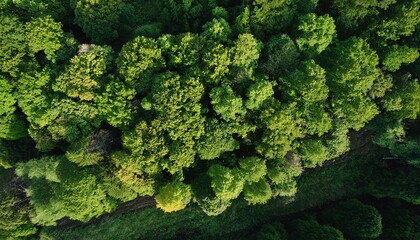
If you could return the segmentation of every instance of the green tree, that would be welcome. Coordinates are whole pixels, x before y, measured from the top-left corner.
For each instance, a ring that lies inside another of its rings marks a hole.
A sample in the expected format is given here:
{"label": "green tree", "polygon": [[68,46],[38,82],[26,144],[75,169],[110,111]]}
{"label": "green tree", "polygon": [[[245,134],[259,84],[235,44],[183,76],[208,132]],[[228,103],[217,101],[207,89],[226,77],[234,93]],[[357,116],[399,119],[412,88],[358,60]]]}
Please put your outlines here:
{"label": "green tree", "polygon": [[164,73],[164,74],[157,76],[152,87],[150,99],[152,104],[152,110],[156,115],[156,120],[160,121],[159,129],[167,132],[170,139],[174,141],[179,141],[188,146],[193,146],[196,140],[198,140],[204,132],[204,118],[201,114],[202,108],[200,101],[204,93],[204,87],[198,78],[190,76],[181,76],[175,73],[169,72]]}
{"label": "green tree", "polygon": [[139,36],[124,45],[119,53],[116,61],[119,73],[122,75],[125,81],[130,87],[134,87],[141,92],[145,92],[149,89],[151,80],[150,78],[152,74],[165,66],[165,63],[162,54],[162,52],[155,40],[150,38]]}
{"label": "green tree", "polygon": [[245,183],[243,190],[244,195],[244,199],[250,204],[253,205],[258,204],[262,204],[267,203],[267,202],[272,196],[272,192],[269,183],[264,179],[262,179],[257,182]]}
{"label": "green tree", "polygon": [[310,57],[311,56],[318,54],[325,50],[328,46],[334,39],[336,35],[334,19],[328,15],[318,16],[314,13],[310,13],[301,17],[298,27],[298,34],[296,42],[300,50],[307,53]]}
{"label": "green tree", "polygon": [[242,191],[244,183],[244,181],[241,177],[240,172],[236,169],[230,169],[218,164],[215,164],[209,167],[208,173],[211,178],[211,186],[217,198],[221,199],[223,201],[227,201],[232,200],[237,198]]}
{"label": "green tree", "polygon": [[372,206],[366,205],[355,199],[351,199],[346,201],[341,202],[332,207],[327,209],[322,212],[322,217],[323,221],[343,231],[346,236],[353,238],[374,238],[379,237],[382,232],[382,228],[381,217],[378,211]]}
{"label": "green tree", "polygon": [[212,20],[208,22],[203,26],[203,30],[202,35],[206,38],[214,40],[212,41],[221,42],[225,42],[228,40],[229,36],[232,32],[228,22],[225,19],[221,18],[213,18]]}
{"label": "green tree", "polygon": [[94,1],[91,0],[74,0],[72,3],[72,8],[74,9],[75,19],[75,23],[79,25],[83,30],[86,35],[92,39],[93,43],[104,44],[110,43],[113,40],[118,36],[117,30],[121,15],[124,4],[123,0]]}
{"label": "green tree", "polygon": [[253,32],[257,32],[258,36],[263,36],[265,33],[277,31],[283,28],[289,24],[293,17],[295,13],[295,11],[291,0],[276,0],[272,1],[264,0],[254,0],[253,3],[253,9],[251,15],[251,25]]}
{"label": "green tree", "polygon": [[16,76],[19,71],[19,67],[23,62],[27,52],[27,40],[24,29],[23,25],[16,17],[12,17],[2,13],[0,17],[0,42],[2,43],[0,46],[0,70],[2,73],[9,74],[14,77]]}
{"label": "green tree", "polygon": [[388,7],[396,2],[396,0],[371,0],[373,1],[355,0],[350,1],[342,0],[333,0],[333,6],[336,11],[338,15],[337,20],[340,24],[346,28],[353,28],[360,24],[367,16],[377,15],[379,14],[379,10],[383,9],[387,9]]}
{"label": "green tree", "polygon": [[260,181],[267,173],[267,168],[265,162],[265,160],[257,157],[249,157],[241,159],[237,162],[239,162],[241,173],[243,177],[246,181],[251,183]]}
{"label": "green tree", "polygon": [[111,126],[123,128],[131,124],[136,113],[136,108],[132,102],[134,98],[136,93],[135,89],[128,87],[122,82],[119,81],[119,79],[111,77],[109,83],[105,87],[104,91],[94,97],[94,101],[98,110],[99,115],[108,122]]}
{"label": "green tree", "polygon": [[215,118],[207,121],[205,130],[205,134],[196,142],[196,146],[197,152],[200,158],[204,160],[211,160],[220,157],[223,153],[235,150],[239,148],[239,142],[233,138],[232,133],[232,129],[225,123],[218,122]]}
{"label": "green tree", "polygon": [[303,239],[312,240],[326,239],[335,240],[344,240],[343,233],[339,230],[333,227],[326,225],[320,225],[316,220],[312,219],[305,220],[299,219],[293,222],[293,229],[289,236],[293,240]]}
{"label": "green tree", "polygon": [[28,194],[31,198],[31,203],[35,210],[35,215],[31,217],[32,222],[42,225],[55,225],[55,221],[65,217],[72,219],[86,222],[92,218],[111,211],[113,207],[113,203],[106,195],[104,191],[99,185],[96,177],[88,170],[82,170],[77,168],[74,164],[64,160],[59,165],[57,169],[57,174],[61,183],[51,182],[40,179],[32,180],[28,190]]}
{"label": "green tree", "polygon": [[191,187],[181,182],[171,182],[161,188],[155,198],[157,203],[157,207],[161,209],[166,212],[172,212],[181,210],[185,208],[191,200]]}
{"label": "green tree", "polygon": [[386,95],[383,100],[383,106],[385,110],[392,113],[398,119],[404,119],[408,118],[412,119],[416,119],[420,111],[420,103],[418,99],[420,98],[420,85],[417,79],[411,79],[411,74],[407,74],[400,76],[396,79],[394,88],[392,88],[392,92]]}
{"label": "green tree", "polygon": [[267,79],[265,78],[258,78],[255,83],[254,83],[248,87],[247,94],[246,94],[248,98],[245,102],[245,106],[249,109],[254,110],[258,110],[264,103],[268,99],[274,94],[274,89],[273,91],[274,84]]}
{"label": "green tree", "polygon": [[43,179],[47,180],[51,182],[59,182],[61,181],[58,174],[58,169],[60,162],[64,161],[64,157],[44,157],[39,159],[33,159],[27,162],[23,163],[18,163],[16,166],[15,172],[17,176],[32,179]]}
{"label": "green tree", "polygon": [[301,121],[295,114],[293,110],[295,104],[290,104],[282,107],[279,102],[275,102],[270,106],[263,110],[260,115],[260,121],[263,127],[262,130],[263,132],[261,140],[257,142],[256,147],[257,152],[269,159],[281,159],[286,155],[288,151],[292,150],[293,141],[304,136],[303,135],[302,128],[297,123]]}
{"label": "green tree", "polygon": [[328,97],[329,89],[326,83],[326,73],[324,69],[317,64],[316,64],[314,60],[311,60],[302,62],[296,70],[285,77],[281,78],[279,86],[281,92],[286,96],[288,100],[293,101],[299,101],[304,104],[308,104],[312,103],[326,100]]}
{"label": "green tree", "polygon": [[29,51],[33,54],[43,51],[45,54],[47,59],[53,62],[57,59],[56,53],[61,47],[64,34],[61,28],[62,24],[53,20],[50,16],[33,19],[25,25],[26,29],[28,45]]}
{"label": "green tree", "polygon": [[242,98],[238,96],[233,92],[232,88],[227,86],[223,87],[219,87],[213,88],[210,92],[211,103],[215,112],[225,121],[233,121],[238,118],[245,115],[246,111],[243,105]]}
{"label": "green tree", "polygon": [[264,58],[262,62],[262,69],[271,77],[275,79],[284,74],[287,73],[296,68],[298,61],[300,55],[296,46],[292,39],[286,34],[276,35],[270,38],[264,46]]}
{"label": "green tree", "polygon": [[420,55],[417,48],[412,48],[405,45],[402,46],[398,45],[392,45],[392,46],[385,50],[385,53],[382,59],[382,62],[384,66],[384,69],[393,72],[397,71],[401,66],[403,64],[409,64],[415,62],[416,60],[419,56]]}
{"label": "green tree", "polygon": [[109,69],[112,59],[112,49],[107,46],[102,47],[93,45],[91,50],[84,52],[80,52],[79,55],[75,56],[71,59],[70,65],[67,66],[63,73],[62,72],[53,85],[53,90],[57,92],[63,92],[68,96],[72,98],[77,98],[81,100],[89,101],[93,99],[96,93],[103,83],[102,84],[102,79]]}
{"label": "green tree", "polygon": [[324,162],[329,159],[329,153],[328,149],[322,142],[322,141],[314,139],[308,139],[303,141],[299,149],[304,165],[308,168],[313,168],[317,166],[322,166],[323,162]]}
{"label": "green tree", "polygon": [[404,36],[410,36],[414,32],[416,27],[420,22],[420,17],[418,13],[420,10],[420,0],[414,0],[412,1],[403,1],[396,4],[390,7],[390,12],[377,26],[377,35],[386,39],[393,40],[397,40]]}
{"label": "green tree", "polygon": [[287,240],[288,238],[288,234],[284,226],[281,222],[272,222],[274,223],[265,224],[261,227],[258,233],[256,239],[259,240]]}

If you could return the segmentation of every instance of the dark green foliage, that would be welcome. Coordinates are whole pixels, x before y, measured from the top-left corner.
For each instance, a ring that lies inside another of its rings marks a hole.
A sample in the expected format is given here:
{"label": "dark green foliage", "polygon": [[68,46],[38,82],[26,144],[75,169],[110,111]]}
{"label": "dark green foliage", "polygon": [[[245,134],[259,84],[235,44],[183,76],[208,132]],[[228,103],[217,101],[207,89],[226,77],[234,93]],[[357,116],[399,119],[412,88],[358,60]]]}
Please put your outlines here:
{"label": "dark green foliage", "polygon": [[317,221],[312,219],[304,220],[298,219],[293,222],[293,229],[290,235],[290,239],[297,240],[301,239],[314,240],[324,239],[337,240],[344,240],[343,233],[337,229],[328,225],[320,225]]}
{"label": "dark green foliage", "polygon": [[416,239],[420,237],[420,215],[414,212],[397,205],[391,205],[381,212],[382,218],[383,228],[383,232],[380,236],[380,239],[388,240],[395,239]]}
{"label": "dark green foliage", "polygon": [[381,217],[378,211],[373,207],[369,205],[366,205],[355,199],[344,201],[337,204],[337,205],[323,211],[322,216],[323,221],[339,229],[347,236],[353,238],[375,238],[379,236],[382,232],[382,226]]}
{"label": "dark green foliage", "polygon": [[257,234],[256,240],[284,240],[288,239],[288,235],[282,223],[278,222],[274,222],[272,223],[263,225]]}
{"label": "dark green foliage", "polygon": [[295,44],[291,38],[287,35],[283,34],[284,35],[274,36],[265,44],[264,52],[265,50],[265,60],[263,63],[262,67],[267,74],[272,77],[275,78],[294,69],[298,63],[299,53]]}
{"label": "dark green foliage", "polygon": [[105,44],[109,43],[113,40],[118,36],[118,32],[116,30],[118,26],[124,3],[124,1],[120,0],[99,1],[77,0],[72,0],[72,8],[74,9],[75,19],[75,23],[79,25],[87,35],[91,38],[93,43],[101,44]]}

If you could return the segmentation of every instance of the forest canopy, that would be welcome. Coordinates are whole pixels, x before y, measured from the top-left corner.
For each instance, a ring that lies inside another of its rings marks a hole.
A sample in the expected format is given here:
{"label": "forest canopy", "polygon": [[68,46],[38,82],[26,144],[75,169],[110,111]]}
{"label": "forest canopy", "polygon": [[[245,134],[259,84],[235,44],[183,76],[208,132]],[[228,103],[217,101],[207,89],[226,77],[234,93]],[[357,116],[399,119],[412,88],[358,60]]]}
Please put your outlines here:
{"label": "forest canopy", "polygon": [[[298,190],[296,180],[304,171],[318,168],[350,151],[350,137],[365,129],[372,131],[372,142],[389,151],[392,156],[413,167],[420,167],[420,133],[409,133],[407,125],[415,123],[420,113],[420,13],[420,0],[295,0],[254,0],[244,1],[222,0],[114,0],[104,1],[82,0],[1,0],[0,5],[0,161],[1,195],[0,236],[22,237],[36,234],[36,227],[53,226],[62,218],[85,222],[114,210],[124,203],[140,197],[154,197],[159,208],[166,212],[180,211],[190,204],[196,204],[209,216],[221,214],[238,198],[250,205],[264,204],[273,198],[295,196]],[[294,225],[296,229],[318,228],[341,239],[343,235],[336,229],[309,221],[297,221]],[[342,220],[331,218],[331,225]]]}

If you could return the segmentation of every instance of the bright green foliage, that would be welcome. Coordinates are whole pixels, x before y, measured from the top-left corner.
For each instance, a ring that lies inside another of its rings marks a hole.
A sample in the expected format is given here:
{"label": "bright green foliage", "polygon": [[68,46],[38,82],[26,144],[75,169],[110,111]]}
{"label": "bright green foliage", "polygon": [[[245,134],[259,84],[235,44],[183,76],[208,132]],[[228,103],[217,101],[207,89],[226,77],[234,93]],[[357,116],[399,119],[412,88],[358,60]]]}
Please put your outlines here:
{"label": "bright green foliage", "polygon": [[217,198],[221,199],[223,201],[227,201],[232,200],[237,198],[242,191],[244,183],[244,179],[241,178],[240,172],[236,169],[230,169],[220,165],[214,163],[209,169],[208,173],[211,178],[211,186]]}
{"label": "bright green foliage", "polygon": [[325,65],[327,79],[327,83],[334,96],[340,96],[348,98],[356,95],[365,94],[372,86],[374,81],[379,75],[379,71],[377,67],[379,58],[366,41],[359,38],[353,37],[343,41],[339,42],[335,48],[330,48],[325,55],[325,61],[320,62]]}
{"label": "bright green foliage", "polygon": [[73,5],[75,17],[75,23],[79,25],[83,30],[86,35],[92,39],[93,43],[106,44],[110,42],[115,39],[118,35],[117,28],[119,24],[120,17],[124,3],[123,0],[109,0],[105,1],[85,0],[73,0]]}
{"label": "bright green foliage", "polygon": [[364,97],[356,97],[352,99],[333,99],[332,103],[335,108],[334,111],[334,115],[339,118],[344,118],[348,127],[356,130],[360,130],[366,123],[374,118],[379,112],[378,108],[374,102],[370,98]]}
{"label": "bright green foliage", "polygon": [[11,140],[15,140],[23,137],[27,135],[26,129],[26,125],[22,118],[14,113],[16,108],[15,106],[16,100],[12,93],[14,89],[12,84],[4,77],[0,76],[0,138]]}
{"label": "bright green foliage", "polygon": [[169,152],[168,146],[166,145],[165,140],[158,130],[161,127],[159,122],[155,121],[149,124],[144,121],[140,121],[133,130],[123,133],[122,138],[123,147],[127,149],[132,155],[129,159],[130,165],[135,166],[135,170],[130,166],[128,170],[136,172],[144,172],[154,174],[158,173],[161,170],[159,166],[159,160],[168,154]]}
{"label": "bright green foliage", "polygon": [[21,75],[18,81],[17,88],[15,92],[16,97],[18,101],[19,106],[27,117],[27,119],[33,126],[40,127],[44,127],[50,124],[57,117],[58,113],[51,109],[51,96],[53,95],[49,85],[51,78],[49,69],[42,72],[34,71],[30,73],[26,73]]}
{"label": "bright green foliage", "polygon": [[407,119],[405,118],[415,119],[420,112],[420,85],[417,79],[411,79],[411,75],[403,75],[397,79],[396,84],[391,93],[384,97],[383,102],[383,106],[385,110],[391,112],[395,115],[397,119]]}
{"label": "bright green foliage", "polygon": [[196,153],[195,149],[191,146],[188,146],[184,144],[180,141],[173,141],[169,146],[169,157],[164,159],[162,159],[161,164],[163,168],[163,169],[167,169],[171,174],[182,173],[183,168],[187,168],[194,164],[195,157]]}
{"label": "bright green foliage", "polygon": [[259,55],[262,47],[262,45],[252,34],[249,33],[245,34],[240,34],[237,39],[234,43],[232,50],[233,55],[232,64],[233,66],[246,69],[251,68],[255,68],[257,64],[257,60],[259,59]]}
{"label": "bright green foliage", "polygon": [[219,157],[225,152],[232,151],[239,148],[239,142],[233,138],[232,134],[232,130],[227,124],[218,122],[218,121],[214,119],[212,120],[208,120],[205,130],[205,134],[197,141],[196,146],[197,152],[200,158],[204,160],[211,160]]}
{"label": "bright green foliage", "polygon": [[229,39],[228,38],[231,33],[231,29],[228,23],[225,19],[221,18],[214,18],[203,26],[203,31],[202,36],[217,42],[225,42]]}
{"label": "bright green foliage", "polygon": [[10,155],[5,145],[3,140],[0,140],[0,169],[3,168],[8,169],[12,167],[10,160]]}
{"label": "bright green foliage", "polygon": [[333,0],[333,6],[336,10],[338,12],[338,16],[337,21],[346,28],[354,27],[358,25],[365,17],[372,15],[376,15],[380,12],[377,11],[381,9],[386,9],[392,4],[396,2],[396,0],[372,0],[368,1],[362,0],[353,0],[349,1],[345,0]]}
{"label": "bright green foliage", "polygon": [[66,9],[69,3],[65,2],[61,0],[11,0],[13,1],[8,0],[4,0],[4,2],[8,2],[10,10],[19,12],[21,18],[25,19],[25,21],[29,21],[31,18],[35,18],[47,16],[52,16],[56,20],[60,20],[65,21],[69,19],[63,19],[68,16],[66,16],[68,9]]}
{"label": "bright green foliage", "polygon": [[0,79],[0,116],[9,115],[9,114],[13,114],[16,108],[15,107],[16,100],[13,95],[13,85],[9,83],[9,81],[5,78],[1,76]]}
{"label": "bright green foliage", "polygon": [[268,98],[270,98],[274,93],[273,87],[273,83],[264,78],[262,79],[257,79],[255,83],[254,83],[249,87],[247,91],[247,95],[248,99],[246,100],[245,105],[248,109],[254,110],[258,110]]}
{"label": "bright green foliage", "polygon": [[38,159],[33,159],[25,163],[18,163],[15,171],[17,176],[27,178],[35,180],[38,179],[44,179],[51,182],[59,182],[61,181],[58,175],[58,167],[61,161],[63,161],[63,157],[45,157]]}
{"label": "bright green foliage", "polygon": [[334,19],[328,15],[318,16],[313,13],[311,13],[306,15],[301,18],[298,27],[298,36],[296,42],[300,50],[304,52],[307,52],[309,56],[312,56],[320,53],[326,49],[336,36],[335,26],[334,23]]}
{"label": "bright green foliage", "polygon": [[373,99],[380,98],[384,97],[386,93],[393,85],[393,80],[392,75],[388,74],[384,74],[382,71],[381,73],[372,86],[372,87],[369,92],[369,97]]}
{"label": "bright green foliage", "polygon": [[61,28],[61,23],[56,22],[49,16],[45,17],[39,18],[34,19],[26,24],[26,29],[28,44],[29,51],[34,54],[42,50],[46,55],[47,59],[48,59],[54,63],[57,57],[56,54],[57,50],[61,48],[61,42],[64,36],[63,32]]}
{"label": "bright green foliage", "polygon": [[246,6],[238,16],[236,17],[233,29],[235,33],[247,33],[251,32],[250,21],[250,10],[249,6]]}
{"label": "bright green foliage", "polygon": [[119,73],[124,77],[126,83],[132,87],[136,87],[140,91],[146,91],[150,86],[150,74],[164,67],[165,65],[161,50],[154,39],[139,36],[124,45],[120,52],[116,61]]}
{"label": "bright green foliage", "polygon": [[288,238],[288,234],[283,225],[281,222],[275,222],[268,224],[264,224],[259,231],[256,238],[258,240],[287,240]]}
{"label": "bright green foliage", "polygon": [[45,225],[55,225],[55,221],[66,216],[74,220],[87,221],[106,212],[111,211],[113,207],[112,202],[107,197],[104,191],[99,185],[96,177],[87,171],[79,169],[69,162],[63,161],[59,167],[59,173],[60,183],[50,182],[43,180],[33,181],[28,190],[28,195],[31,196],[31,202],[36,214],[30,218],[35,223]]}
{"label": "bright green foliage", "polygon": [[112,49],[106,46],[102,47],[98,46],[91,46],[93,49],[86,52],[81,52],[76,56],[72,58],[69,66],[67,66],[63,73],[58,77],[53,85],[53,90],[59,92],[63,92],[68,96],[72,98],[77,98],[88,101],[93,99],[97,90],[101,87],[101,78],[106,73],[112,58]]}
{"label": "bright green foliage", "polygon": [[252,205],[259,204],[263,204],[267,202],[271,197],[272,196],[272,192],[269,183],[264,179],[262,179],[257,182],[247,183],[246,183],[243,188],[244,198],[248,203]]}
{"label": "bright green foliage", "polygon": [[300,147],[300,153],[305,167],[309,168],[313,168],[317,166],[322,166],[322,163],[329,159],[329,154],[328,149],[320,140],[312,139],[307,139],[309,140],[304,140]]}
{"label": "bright green foliage", "polygon": [[305,126],[306,133],[313,135],[321,136],[328,132],[332,127],[332,121],[333,121],[329,113],[324,110],[325,109],[325,105],[321,102],[322,103],[316,103],[305,106],[304,105],[303,115],[302,117],[304,118]]}
{"label": "bright green foliage", "polygon": [[176,36],[168,35],[163,35],[158,39],[158,43],[162,50],[163,51],[168,54],[169,63],[168,63],[171,67],[175,67],[177,70],[181,70],[188,69],[192,66],[195,66],[200,60],[200,56],[199,52],[202,47],[202,43],[201,39],[197,34],[193,34],[188,32],[188,33],[181,34]]}
{"label": "bright green foliage", "polygon": [[409,64],[415,62],[416,60],[419,56],[420,55],[418,49],[409,47],[405,45],[402,46],[398,45],[393,45],[387,49],[382,60],[383,66],[384,64],[384,69],[389,71],[394,72],[398,70],[402,64]]}
{"label": "bright green foliage", "polygon": [[294,10],[292,6],[291,6],[293,1],[289,0],[275,0],[271,1],[267,0],[254,0],[253,3],[253,10],[251,16],[251,24],[252,28],[258,35],[262,36],[266,32],[277,31],[286,26],[290,23],[294,14]]}
{"label": "bright green foliage", "polygon": [[345,235],[351,238],[375,238],[379,236],[382,232],[382,228],[381,217],[378,211],[372,206],[366,205],[355,199],[351,199],[340,203],[330,208],[323,211],[322,216],[323,221],[343,231]]}
{"label": "bright green foliage", "polygon": [[161,209],[166,212],[171,212],[178,211],[185,208],[191,200],[191,187],[181,182],[172,182],[162,187],[159,191],[155,198],[157,203],[157,207]]}
{"label": "bright green foliage", "polygon": [[213,88],[210,92],[211,103],[215,112],[225,121],[232,121],[246,114],[246,110],[243,106],[242,97],[238,96],[233,92],[232,88],[226,86],[224,87],[219,87]]}
{"label": "bright green foliage", "polygon": [[301,165],[300,160],[297,156],[291,155],[293,156],[289,156],[287,160],[282,159],[278,160],[273,160],[269,162],[268,163],[268,176],[272,181],[273,183],[278,184],[286,184],[292,181],[294,181],[294,177],[295,177],[299,176],[302,172],[303,170]]}
{"label": "bright green foliage", "polygon": [[17,76],[19,66],[22,62],[26,54],[27,48],[27,41],[24,29],[22,23],[18,19],[14,17],[10,17],[2,13],[0,17],[0,43],[1,41],[0,50],[0,70],[2,73],[9,74],[12,76]]}
{"label": "bright green foliage", "polygon": [[312,219],[304,220],[298,219],[293,222],[293,230],[290,235],[289,239],[296,240],[304,239],[307,240],[317,240],[321,239],[338,240],[345,240],[342,232],[335,228],[327,225],[320,225],[317,221]]}
{"label": "bright green foliage", "polygon": [[326,140],[326,144],[329,151],[329,159],[332,159],[338,157],[349,150],[350,148],[350,141],[348,135],[349,130],[348,129],[345,124],[340,123],[336,123],[333,127],[331,131],[328,135],[324,136]]}
{"label": "bright green foliage", "polygon": [[101,184],[102,187],[106,193],[108,195],[123,202],[126,202],[134,199],[137,197],[137,193],[119,179],[115,176],[103,176],[103,178]]}
{"label": "bright green foliage", "polygon": [[298,63],[299,53],[297,48],[293,40],[287,35],[283,34],[271,37],[264,47],[264,54],[265,60],[262,66],[263,70],[272,77],[276,78],[285,73],[287,73],[292,70],[296,67]]}
{"label": "bright green foliage", "polygon": [[303,136],[301,127],[297,124],[300,120],[295,117],[293,111],[294,104],[283,107],[279,106],[279,102],[274,104],[261,112],[260,117],[260,122],[264,125],[262,139],[256,146],[257,152],[269,159],[280,159],[284,157],[288,151],[292,150],[292,145],[294,140]]}
{"label": "bright green foliage", "polygon": [[231,59],[231,53],[229,52],[229,48],[224,47],[222,44],[214,44],[210,49],[205,51],[203,56],[203,60],[205,67],[203,71],[209,76],[205,78],[206,83],[211,84],[219,84],[223,79],[229,72],[229,66],[232,64]]}
{"label": "bright green foliage", "polygon": [[286,77],[281,79],[280,89],[285,96],[288,96],[288,99],[301,102],[305,104],[309,104],[315,102],[323,101],[327,99],[329,91],[328,87],[326,84],[326,79],[325,70],[317,64],[312,60],[302,62],[298,69],[290,74]]}
{"label": "bright green foliage", "polygon": [[368,43],[364,40],[353,37],[339,43],[336,48],[330,49],[324,57],[325,61],[321,62],[326,65],[327,83],[330,88],[332,96],[332,102],[333,112],[336,117],[345,119],[346,123],[351,128],[358,130],[364,126],[366,122],[370,121],[379,111],[375,103],[368,98],[367,94],[372,87],[376,79],[380,76],[380,72],[377,67],[378,61],[378,57],[374,51],[370,49]]}
{"label": "bright green foliage", "polygon": [[136,110],[131,101],[132,101],[136,93],[135,89],[128,87],[123,83],[118,80],[120,79],[111,78],[111,82],[106,85],[104,91],[94,97],[94,101],[97,107],[99,115],[108,122],[111,126],[118,127],[126,127],[131,123],[134,116],[136,112]]}
{"label": "bright green foliage", "polygon": [[381,22],[377,28],[377,32],[378,36],[384,37],[386,39],[393,40],[397,40],[404,36],[410,36],[414,32],[416,27],[420,22],[420,15],[418,14],[420,11],[420,0],[413,0],[411,1],[402,1],[390,7],[390,12]]}
{"label": "bright green foliage", "polygon": [[172,140],[177,140],[188,146],[192,146],[195,140],[198,140],[204,131],[204,117],[201,116],[201,106],[200,101],[204,92],[204,88],[197,78],[188,76],[182,77],[175,73],[168,72],[158,76],[153,85],[151,93],[152,110],[156,113],[156,117],[160,124],[159,129],[166,131]]}
{"label": "bright green foliage", "polygon": [[239,163],[242,176],[246,181],[251,183],[260,181],[267,173],[267,168],[265,162],[265,160],[257,157],[247,157],[249,158],[244,158],[239,160]]}
{"label": "bright green foliage", "polygon": [[219,215],[225,211],[231,204],[231,201],[227,200],[222,200],[218,198],[211,199],[209,198],[203,198],[205,199],[199,201],[198,204],[203,211],[204,212],[209,216],[215,216]]}
{"label": "bright green foliage", "polygon": [[[118,170],[114,172],[115,177],[116,181],[122,182],[121,188],[125,189],[127,188],[131,190],[127,193],[131,198],[132,190],[136,195],[143,196],[152,196],[155,192],[155,184],[154,180],[146,176],[140,167],[145,165],[139,164],[139,159],[134,158],[122,151],[117,151],[119,152],[114,152],[111,156],[111,160]],[[105,190],[109,191],[108,186]],[[156,169],[151,169],[149,171],[155,170]],[[111,193],[110,195],[114,197]]]}

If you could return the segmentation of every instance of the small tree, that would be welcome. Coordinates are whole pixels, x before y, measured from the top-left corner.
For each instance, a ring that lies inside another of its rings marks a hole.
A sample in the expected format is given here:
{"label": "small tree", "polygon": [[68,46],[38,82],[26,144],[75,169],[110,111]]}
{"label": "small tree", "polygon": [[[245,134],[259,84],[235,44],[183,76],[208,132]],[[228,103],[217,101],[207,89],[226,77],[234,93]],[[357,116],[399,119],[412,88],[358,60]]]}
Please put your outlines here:
{"label": "small tree", "polygon": [[178,211],[185,208],[191,200],[191,187],[181,182],[172,182],[162,187],[159,191],[155,198],[157,203],[157,207],[161,209],[166,212],[171,212]]}

